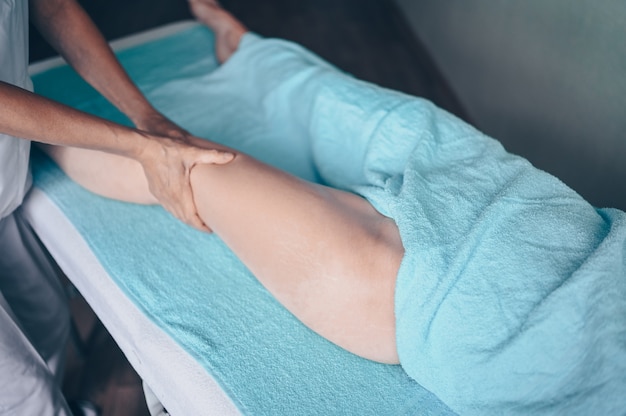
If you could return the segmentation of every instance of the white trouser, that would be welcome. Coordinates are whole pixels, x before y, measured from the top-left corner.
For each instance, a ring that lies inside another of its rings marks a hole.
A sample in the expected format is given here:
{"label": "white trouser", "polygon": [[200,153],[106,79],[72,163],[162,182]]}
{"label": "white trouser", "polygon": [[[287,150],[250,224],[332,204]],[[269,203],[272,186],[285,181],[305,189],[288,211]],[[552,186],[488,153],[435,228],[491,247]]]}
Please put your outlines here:
{"label": "white trouser", "polygon": [[60,389],[65,355],[65,347],[69,332],[69,311],[63,290],[48,255],[29,226],[18,211],[0,220],[0,415],[71,415]]}

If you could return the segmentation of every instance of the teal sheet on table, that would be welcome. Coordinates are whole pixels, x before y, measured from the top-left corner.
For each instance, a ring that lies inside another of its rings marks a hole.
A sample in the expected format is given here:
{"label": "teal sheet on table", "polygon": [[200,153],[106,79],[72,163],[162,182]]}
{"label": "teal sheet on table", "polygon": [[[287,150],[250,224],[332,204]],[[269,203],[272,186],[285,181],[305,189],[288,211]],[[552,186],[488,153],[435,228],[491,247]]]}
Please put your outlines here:
{"label": "teal sheet on table", "polygon": [[[373,363],[346,352],[308,330],[278,304],[216,236],[202,234],[176,221],[159,207],[127,204],[95,196],[72,182],[47,158],[36,154],[33,160],[34,181],[61,209],[85,239],[113,280],[142,311],[196,359],[219,383],[244,414],[273,415],[322,415],[341,414],[364,415],[445,415],[453,413],[433,395],[407,376],[401,367]],[[317,179],[311,163],[299,159],[301,142],[295,140],[289,145],[275,146],[280,137],[269,134],[269,130],[256,122],[267,115],[256,112],[238,124],[227,121],[229,113],[242,113],[238,100],[222,82],[229,77],[228,71],[210,76],[217,64],[213,56],[213,35],[203,28],[196,27],[177,34],[120,52],[121,62],[154,104],[171,118],[198,135],[227,143],[309,179]],[[59,67],[34,76],[36,92],[95,114],[127,124],[128,120],[97,94],[67,67]]]}
{"label": "teal sheet on table", "polygon": [[[424,100],[379,88],[342,74],[305,50],[287,42],[247,36],[240,50],[223,66],[209,74],[215,63],[207,54],[212,36],[200,28],[119,54],[133,76],[157,107],[195,134],[227,143],[297,175],[361,194],[397,222],[406,252],[398,277],[396,295],[398,346],[403,368],[418,384],[407,378],[400,367],[373,364],[344,352],[306,330],[272,299],[215,236],[202,236],[169,219],[160,209],[126,206],[86,195],[80,210],[68,207],[68,215],[79,226],[121,287],[213,373],[242,406],[283,406],[265,410],[270,413],[338,414],[338,408],[353,414],[424,414],[450,411],[437,398],[460,414],[620,414],[626,407],[626,217],[620,210],[597,210],[555,178],[532,167],[526,160],[507,153],[500,144]],[[114,118],[116,114],[77,85],[66,102]],[[35,182],[44,187],[60,174],[41,169]],[[70,72],[40,76],[35,85],[48,85],[44,77],[69,77]],[[108,218],[100,226],[92,224],[95,214]],[[277,384],[267,384],[268,367]],[[81,193],[65,180],[63,186]],[[63,205],[56,189],[51,194]],[[125,280],[128,270],[137,275]],[[262,392],[249,392],[263,384]],[[210,331],[219,327],[219,337]]]}

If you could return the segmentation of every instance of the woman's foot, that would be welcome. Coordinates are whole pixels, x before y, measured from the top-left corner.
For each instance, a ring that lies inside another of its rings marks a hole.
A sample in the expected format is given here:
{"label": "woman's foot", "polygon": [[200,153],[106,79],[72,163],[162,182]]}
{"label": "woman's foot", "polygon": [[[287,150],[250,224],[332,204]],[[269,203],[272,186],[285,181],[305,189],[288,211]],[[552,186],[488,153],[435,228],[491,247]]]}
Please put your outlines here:
{"label": "woman's foot", "polygon": [[216,44],[215,46],[217,58],[220,63],[225,62],[237,49],[242,36],[248,31],[244,25],[232,15],[221,7],[221,6],[216,0],[189,0],[191,10],[196,19],[213,30],[216,36]]}

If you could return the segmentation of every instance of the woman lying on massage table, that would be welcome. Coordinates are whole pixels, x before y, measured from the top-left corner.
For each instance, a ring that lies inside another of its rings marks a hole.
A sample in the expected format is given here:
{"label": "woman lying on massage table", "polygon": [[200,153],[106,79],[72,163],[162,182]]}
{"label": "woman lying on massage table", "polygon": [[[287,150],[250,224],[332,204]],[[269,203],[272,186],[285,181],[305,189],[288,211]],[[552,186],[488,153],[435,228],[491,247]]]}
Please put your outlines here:
{"label": "woman lying on massage table", "polygon": [[[211,169],[209,165],[199,165],[193,168],[191,176],[195,200],[201,217],[209,228],[216,232],[277,299],[306,324],[321,335],[354,353],[381,362],[398,363],[395,342],[393,303],[395,279],[403,251],[397,228],[392,220],[381,215],[364,199],[353,194],[302,181],[238,152],[229,169]],[[156,204],[139,165],[122,157],[82,149],[59,147],[45,147],[46,151],[72,179],[94,192],[115,199],[143,204]],[[211,1],[191,2],[197,17],[215,31],[217,58],[223,63],[235,50],[246,29],[237,21]],[[215,148],[225,148],[216,143]]]}
{"label": "woman lying on massage table", "polygon": [[[523,159],[507,154],[498,144],[428,103],[365,84],[325,66],[325,70],[350,88],[361,88],[386,102],[391,109],[385,122],[392,122],[399,108],[417,108],[411,119],[398,121],[395,132],[409,131],[420,122],[418,137],[381,136],[376,143],[358,138],[360,125],[336,126],[337,131],[351,131],[355,137],[319,137],[311,132],[311,147],[325,149],[316,156],[337,160],[330,175],[319,174],[332,187],[306,182],[237,151],[234,161],[224,166],[198,165],[190,172],[199,216],[233,251],[280,303],[315,332],[353,353],[383,363],[401,363],[408,374],[458,412],[497,412],[503,411],[535,412],[586,408],[599,400],[587,400],[592,394],[609,408],[618,405],[613,394],[624,386],[623,376],[617,384],[611,371],[601,376],[598,368],[615,367],[618,375],[625,369],[624,348],[607,348],[625,332],[623,263],[600,262],[610,276],[578,278],[577,269],[598,267],[590,260],[610,236],[621,252],[624,239],[623,213],[612,209],[600,213],[553,177],[533,168]],[[156,204],[138,163],[118,156],[81,149],[47,146],[45,150],[73,180],[101,196],[142,204]],[[225,62],[236,51],[247,29],[213,0],[191,0],[195,16],[215,32],[218,61]],[[376,183],[347,168],[356,164],[366,170],[372,160],[389,158],[389,171],[377,172],[385,179]],[[612,290],[599,301],[587,301],[584,289],[594,285]],[[424,159],[425,169],[402,170],[419,157]],[[391,149],[391,153],[380,157],[375,147]],[[466,189],[456,185],[469,179],[476,182]],[[408,193],[418,182],[425,192]],[[605,330],[604,322],[612,318],[616,325]],[[356,108],[344,94],[345,108]],[[293,117],[287,104],[284,119]],[[297,102],[298,106],[314,106],[308,102]],[[303,73],[316,65],[310,62]],[[474,177],[487,168],[488,174]],[[306,87],[318,88],[314,81]]]}

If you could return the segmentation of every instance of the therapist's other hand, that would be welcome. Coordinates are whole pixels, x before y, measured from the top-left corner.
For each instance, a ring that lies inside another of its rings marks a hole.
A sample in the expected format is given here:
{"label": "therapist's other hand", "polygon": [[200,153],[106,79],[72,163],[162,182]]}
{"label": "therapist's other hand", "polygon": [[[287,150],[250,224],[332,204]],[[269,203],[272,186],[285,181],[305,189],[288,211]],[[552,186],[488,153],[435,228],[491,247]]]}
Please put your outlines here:
{"label": "therapist's other hand", "polygon": [[[148,143],[137,158],[144,170],[150,190],[162,206],[177,218],[196,229],[207,232],[211,232],[210,228],[200,218],[194,201],[192,188],[190,182],[190,173],[193,167],[198,164],[225,164],[234,159],[235,154],[211,146],[209,142],[189,135],[183,137],[175,138],[152,135],[147,142]],[[140,134],[150,135],[141,131]]]}

